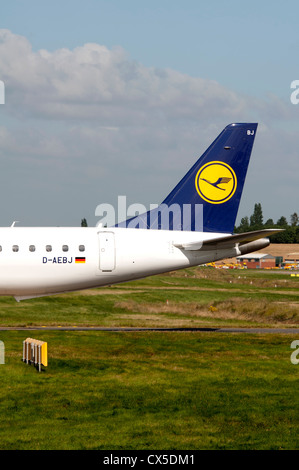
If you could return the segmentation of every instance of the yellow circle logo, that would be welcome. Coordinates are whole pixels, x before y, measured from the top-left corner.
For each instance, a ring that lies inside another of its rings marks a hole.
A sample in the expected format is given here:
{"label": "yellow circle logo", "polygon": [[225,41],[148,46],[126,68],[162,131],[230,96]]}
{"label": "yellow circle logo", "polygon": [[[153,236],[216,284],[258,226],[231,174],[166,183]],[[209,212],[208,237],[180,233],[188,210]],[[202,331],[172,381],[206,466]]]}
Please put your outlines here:
{"label": "yellow circle logo", "polygon": [[195,186],[197,191],[201,198],[210,203],[215,204],[220,204],[229,200],[235,192],[237,187],[237,179],[234,170],[226,163],[218,161],[213,161],[206,164],[199,169],[195,178]]}

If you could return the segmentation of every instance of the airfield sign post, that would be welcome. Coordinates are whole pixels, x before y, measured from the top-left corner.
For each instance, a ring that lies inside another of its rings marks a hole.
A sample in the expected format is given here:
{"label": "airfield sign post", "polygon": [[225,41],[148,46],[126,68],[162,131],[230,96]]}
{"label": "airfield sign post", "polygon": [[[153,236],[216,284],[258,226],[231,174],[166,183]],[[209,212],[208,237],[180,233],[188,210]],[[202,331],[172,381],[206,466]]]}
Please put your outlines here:
{"label": "airfield sign post", "polygon": [[23,358],[22,360],[28,364],[34,363],[34,364],[40,373],[42,365],[46,367],[48,366],[47,343],[42,341],[30,338],[23,341]]}

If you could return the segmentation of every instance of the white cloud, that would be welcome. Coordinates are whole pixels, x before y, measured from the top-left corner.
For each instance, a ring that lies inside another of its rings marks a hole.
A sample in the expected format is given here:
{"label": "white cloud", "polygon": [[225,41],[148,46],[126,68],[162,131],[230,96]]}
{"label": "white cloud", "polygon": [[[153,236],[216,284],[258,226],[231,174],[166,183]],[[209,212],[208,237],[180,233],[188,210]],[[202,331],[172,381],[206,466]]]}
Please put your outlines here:
{"label": "white cloud", "polygon": [[[92,214],[97,204],[111,201],[112,195],[127,194],[131,202],[156,203],[172,188],[227,123],[239,121],[262,121],[254,150],[261,154],[255,158],[253,170],[249,174],[264,186],[260,193],[250,186],[246,189],[247,199],[252,207],[257,196],[276,198],[271,179],[262,178],[261,175],[271,175],[272,180],[279,181],[272,159],[280,166],[280,153],[284,154],[284,168],[296,169],[296,128],[289,134],[283,128],[275,129],[278,123],[296,119],[296,107],[274,96],[263,100],[238,94],[213,80],[191,77],[173,70],[150,68],[132,60],[121,47],[109,49],[103,45],[89,43],[71,50],[65,48],[50,52],[45,50],[33,51],[29,40],[6,30],[0,30],[0,79],[5,82],[6,104],[1,108],[0,123],[0,159],[2,167],[2,191],[8,190],[12,183],[22,195],[11,209],[18,209],[31,223],[32,211],[25,200],[35,201],[35,220],[38,224],[38,195],[43,189],[43,201],[49,200],[56,208],[46,214],[52,222],[57,218],[67,224],[86,215],[77,213],[87,207]],[[74,205],[65,221],[63,196],[80,204],[80,209]],[[279,194],[282,215],[288,202]],[[78,203],[78,183],[82,191]],[[294,191],[298,201],[298,190],[294,183]]]}
{"label": "white cloud", "polygon": [[214,81],[191,77],[169,69],[148,68],[128,58],[124,50],[119,47],[110,50],[102,45],[90,43],[72,50],[62,49],[52,52],[44,50],[33,52],[30,44],[26,38],[14,34],[7,30],[0,30],[0,71],[8,89],[8,106],[12,113],[19,115],[37,116],[42,118],[96,120],[106,126],[134,124],[163,118],[167,119],[180,119],[209,118],[216,108],[219,115],[224,115],[229,111],[238,117],[244,109],[244,100]]}

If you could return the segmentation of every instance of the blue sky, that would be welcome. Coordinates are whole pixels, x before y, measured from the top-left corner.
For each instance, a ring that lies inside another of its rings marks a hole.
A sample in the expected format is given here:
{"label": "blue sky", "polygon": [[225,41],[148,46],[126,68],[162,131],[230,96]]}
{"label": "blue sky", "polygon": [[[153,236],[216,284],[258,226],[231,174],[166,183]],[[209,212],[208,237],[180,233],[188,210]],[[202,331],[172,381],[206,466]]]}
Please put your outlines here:
{"label": "blue sky", "polygon": [[72,49],[87,42],[95,42],[111,47],[121,45],[133,60],[141,61],[144,65],[164,68],[168,67],[190,75],[216,80],[225,85],[246,93],[274,93],[280,96],[288,97],[288,85],[296,74],[298,68],[296,59],[299,46],[298,27],[298,1],[275,2],[250,0],[250,2],[241,2],[237,0],[203,2],[196,0],[153,0],[149,1],[127,0],[68,0],[47,2],[38,0],[12,0],[1,6],[1,26],[27,37],[35,50],[45,48],[51,51],[64,47]]}
{"label": "blue sky", "polygon": [[[299,108],[290,103],[290,82],[299,79],[297,53],[299,46],[298,17],[299,7],[296,1],[270,2],[167,0],[136,1],[68,0],[47,2],[39,0],[10,0],[1,6],[1,28],[11,33],[2,35],[0,54],[0,80],[4,81],[6,89],[6,104],[0,107],[0,184],[11,196],[0,207],[3,226],[18,218],[24,225],[55,224],[76,225],[81,217],[86,217],[91,225],[95,223],[94,211],[98,203],[115,203],[117,195],[126,194],[130,202],[147,204],[159,202],[184,174],[193,161],[229,122],[240,121],[259,121],[259,129],[238,218],[252,213],[254,202],[262,202],[265,219],[298,212],[298,159],[297,144]],[[100,73],[94,57],[98,57],[105,73]],[[83,46],[92,43],[98,46]]]}

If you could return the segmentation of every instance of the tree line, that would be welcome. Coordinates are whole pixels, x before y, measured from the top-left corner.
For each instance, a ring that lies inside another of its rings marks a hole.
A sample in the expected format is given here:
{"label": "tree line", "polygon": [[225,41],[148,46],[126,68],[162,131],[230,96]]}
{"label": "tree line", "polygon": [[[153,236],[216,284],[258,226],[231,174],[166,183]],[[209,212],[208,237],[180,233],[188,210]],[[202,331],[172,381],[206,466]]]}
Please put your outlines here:
{"label": "tree line", "polygon": [[254,206],[254,210],[252,215],[250,217],[246,216],[242,218],[238,227],[235,227],[235,233],[240,233],[270,228],[275,228],[284,229],[284,231],[280,233],[271,236],[271,243],[299,243],[299,216],[295,211],[290,217],[289,223],[285,216],[281,216],[275,223],[273,219],[268,219],[264,224],[264,220],[263,213],[261,203],[256,203]]}

